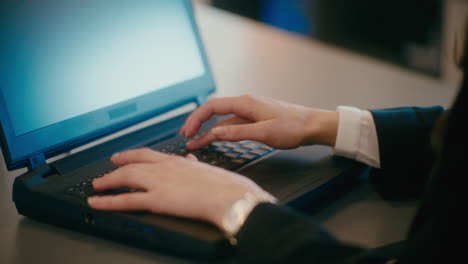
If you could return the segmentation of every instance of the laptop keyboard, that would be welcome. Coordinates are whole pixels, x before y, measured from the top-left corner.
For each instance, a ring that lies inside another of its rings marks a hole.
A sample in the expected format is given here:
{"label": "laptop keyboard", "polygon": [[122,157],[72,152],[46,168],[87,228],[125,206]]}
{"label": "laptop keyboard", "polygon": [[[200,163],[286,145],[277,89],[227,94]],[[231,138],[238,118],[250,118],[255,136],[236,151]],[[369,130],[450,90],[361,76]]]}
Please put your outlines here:
{"label": "laptop keyboard", "polygon": [[[202,162],[229,170],[233,171],[274,151],[274,149],[264,144],[258,142],[252,141],[230,142],[218,141],[211,143],[210,145],[200,149],[192,151],[187,149],[185,144],[188,142],[188,139],[178,136],[171,140],[156,144],[150,144],[148,147],[160,152],[174,155],[185,156],[189,154],[193,154]],[[83,199],[96,195],[115,195],[123,193],[138,192],[139,190],[127,188],[122,188],[110,190],[103,192],[96,192],[92,186],[92,181],[97,178],[102,177],[105,173],[91,177],[85,181],[68,188],[64,191],[67,194]]]}
{"label": "laptop keyboard", "polygon": [[66,194],[74,196],[83,199],[85,199],[91,196],[98,195],[115,195],[123,193],[137,192],[140,190],[127,188],[122,188],[109,190],[102,192],[97,192],[93,189],[92,185],[92,181],[97,178],[101,177],[105,174],[101,174],[101,175],[94,176],[87,180],[74,186],[68,188],[65,192]]}
{"label": "laptop keyboard", "polygon": [[230,142],[220,141],[216,141],[205,147],[197,150],[191,151],[187,149],[185,144],[188,142],[188,139],[181,137],[176,137],[175,139],[169,142],[162,144],[150,146],[150,148],[163,153],[179,155],[180,156],[185,156],[191,153],[197,157],[199,161],[203,162],[229,170],[235,170],[254,160],[271,153],[274,149],[264,144],[253,141]]}

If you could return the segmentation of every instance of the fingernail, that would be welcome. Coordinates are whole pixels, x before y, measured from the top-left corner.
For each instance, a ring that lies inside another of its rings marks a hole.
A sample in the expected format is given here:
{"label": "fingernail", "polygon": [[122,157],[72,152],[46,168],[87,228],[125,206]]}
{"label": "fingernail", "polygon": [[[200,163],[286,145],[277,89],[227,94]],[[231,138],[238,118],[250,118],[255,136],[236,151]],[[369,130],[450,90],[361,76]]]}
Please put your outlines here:
{"label": "fingernail", "polygon": [[217,136],[221,136],[225,133],[226,129],[223,127],[218,127],[214,128],[210,131]]}
{"label": "fingernail", "polygon": [[185,134],[186,128],[186,124],[184,124],[180,130],[179,133],[183,136],[185,136],[186,132]]}
{"label": "fingernail", "polygon": [[188,125],[190,121],[190,116],[185,122],[181,130],[183,136],[187,137],[188,135],[187,136],[187,131]]}
{"label": "fingernail", "polygon": [[198,160],[196,156],[192,154],[189,154],[185,157],[191,160],[198,161]]}
{"label": "fingernail", "polygon": [[194,150],[200,147],[199,146],[195,141],[190,141],[191,142],[187,143],[187,146],[186,144],[187,149],[192,150]]}
{"label": "fingernail", "polygon": [[118,159],[121,154],[122,153],[114,153],[116,154],[112,155],[111,160],[113,160]]}
{"label": "fingernail", "polygon": [[186,138],[190,138],[194,135],[192,135],[193,133],[189,130],[188,129],[185,131],[184,132]]}
{"label": "fingernail", "polygon": [[88,199],[88,203],[90,206],[95,205],[96,201],[96,197],[89,197]]}

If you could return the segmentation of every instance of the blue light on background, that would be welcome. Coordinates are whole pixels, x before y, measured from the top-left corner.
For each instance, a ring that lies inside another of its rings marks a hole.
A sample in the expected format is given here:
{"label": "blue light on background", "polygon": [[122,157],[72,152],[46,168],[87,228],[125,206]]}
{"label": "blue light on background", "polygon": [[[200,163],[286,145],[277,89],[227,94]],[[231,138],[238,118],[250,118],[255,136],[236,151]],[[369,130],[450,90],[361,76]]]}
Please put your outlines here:
{"label": "blue light on background", "polygon": [[69,1],[25,1],[16,14],[2,14],[0,21],[0,84],[14,130],[16,135],[20,135],[127,100],[203,75],[205,70],[188,17],[179,15],[184,13],[182,1],[170,1],[138,0],[137,6],[134,1],[122,0],[91,0]]}
{"label": "blue light on background", "polygon": [[289,31],[307,35],[312,33],[312,25],[309,17],[311,9],[313,6],[313,1],[309,0],[290,0],[286,1],[282,0],[262,0],[261,20],[266,23]]}

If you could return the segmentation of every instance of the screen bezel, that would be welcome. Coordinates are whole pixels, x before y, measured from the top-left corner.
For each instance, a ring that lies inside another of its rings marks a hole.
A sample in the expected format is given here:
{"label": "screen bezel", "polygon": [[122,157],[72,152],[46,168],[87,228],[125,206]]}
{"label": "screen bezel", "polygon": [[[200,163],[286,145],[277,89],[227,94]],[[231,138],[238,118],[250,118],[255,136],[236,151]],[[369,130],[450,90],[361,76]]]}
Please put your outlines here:
{"label": "screen bezel", "polygon": [[[188,0],[182,0],[193,31],[203,63],[205,72],[202,76],[132,99],[82,115],[18,136],[14,132],[12,124],[2,93],[0,93],[0,145],[3,152],[6,165],[9,171],[29,166],[29,158],[42,154],[47,159],[63,153],[120,130],[151,118],[159,114],[195,101],[214,93],[216,89],[212,73],[196,21],[192,2]],[[141,110],[138,115],[132,114],[127,118],[112,121],[107,125],[100,125],[105,117],[113,110],[125,108],[127,106],[134,106]]]}

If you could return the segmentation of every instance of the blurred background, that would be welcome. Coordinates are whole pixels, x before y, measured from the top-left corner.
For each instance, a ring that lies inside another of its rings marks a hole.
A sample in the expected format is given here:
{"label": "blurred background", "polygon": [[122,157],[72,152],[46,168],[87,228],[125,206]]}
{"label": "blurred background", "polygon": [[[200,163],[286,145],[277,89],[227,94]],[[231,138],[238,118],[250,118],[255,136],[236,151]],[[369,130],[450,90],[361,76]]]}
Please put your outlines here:
{"label": "blurred background", "polygon": [[457,70],[453,65],[455,38],[462,39],[460,25],[468,10],[468,0],[398,0],[386,1],[364,0],[355,1],[351,0],[197,0],[199,1],[273,26],[283,30],[311,38],[370,56],[425,74],[455,82],[459,78]]}

